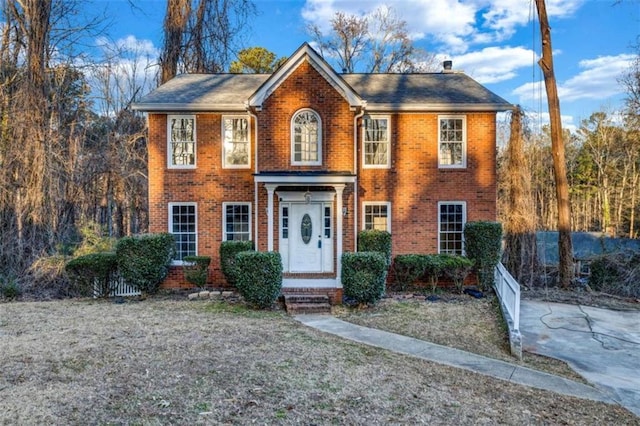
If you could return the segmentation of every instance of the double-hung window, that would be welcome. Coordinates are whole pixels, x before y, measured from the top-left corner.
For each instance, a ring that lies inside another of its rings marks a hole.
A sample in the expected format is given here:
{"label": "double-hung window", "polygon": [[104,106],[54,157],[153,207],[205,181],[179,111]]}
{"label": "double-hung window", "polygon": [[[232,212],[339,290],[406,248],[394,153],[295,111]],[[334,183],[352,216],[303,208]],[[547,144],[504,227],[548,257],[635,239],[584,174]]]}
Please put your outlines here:
{"label": "double-hung window", "polygon": [[365,230],[377,230],[391,232],[390,203],[388,202],[363,202],[364,216],[364,220],[363,222]]}
{"label": "double-hung window", "polygon": [[388,168],[390,164],[390,137],[389,116],[366,116],[363,122],[363,157],[364,167],[369,168]]}
{"label": "double-hung window", "polygon": [[197,255],[197,207],[196,203],[169,203],[169,232],[175,237],[175,256],[174,260],[178,263],[182,262],[185,256],[190,256]]}
{"label": "double-hung window", "polygon": [[167,121],[168,128],[167,133],[168,137],[167,160],[169,168],[196,168],[196,123],[195,116],[191,115],[169,115]]}
{"label": "double-hung window", "polygon": [[246,168],[250,167],[250,141],[249,137],[250,133],[249,122],[248,118],[244,116],[224,116],[222,120],[223,150],[223,166],[226,168]]}
{"label": "double-hung window", "polygon": [[438,235],[439,253],[462,255],[464,254],[464,226],[466,222],[466,203],[462,202],[440,202],[438,205],[438,227],[439,231]]}
{"label": "double-hung window", "polygon": [[463,116],[442,116],[438,117],[439,123],[438,139],[439,143],[439,168],[462,168],[466,167],[466,153],[467,145],[466,118]]}
{"label": "double-hung window", "polygon": [[224,241],[245,240],[251,240],[251,207],[250,203],[223,203],[223,228],[224,232],[223,239]]}
{"label": "double-hung window", "polygon": [[322,149],[321,126],[320,116],[312,110],[305,109],[297,112],[293,117],[291,124],[292,129],[291,132],[292,137],[291,146],[291,160],[293,165],[322,165]]}

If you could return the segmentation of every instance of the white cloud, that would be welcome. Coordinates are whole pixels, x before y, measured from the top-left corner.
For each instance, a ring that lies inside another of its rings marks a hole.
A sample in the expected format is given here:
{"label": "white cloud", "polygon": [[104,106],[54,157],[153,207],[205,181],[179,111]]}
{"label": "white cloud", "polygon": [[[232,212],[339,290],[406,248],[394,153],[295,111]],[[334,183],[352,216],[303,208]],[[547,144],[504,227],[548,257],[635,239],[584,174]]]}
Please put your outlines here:
{"label": "white cloud", "polygon": [[508,80],[515,77],[518,69],[530,67],[533,61],[538,59],[534,51],[520,46],[514,47],[507,46],[505,47],[488,47],[481,50],[453,57],[454,64],[454,68],[462,70],[467,74],[483,84],[495,83]]}
{"label": "white cloud", "polygon": [[[302,16],[306,23],[315,24],[323,31],[329,31],[331,19],[337,11],[364,16],[379,7],[392,7],[407,24],[415,41],[423,39],[441,45],[441,49],[451,54],[460,54],[466,52],[470,45],[500,42],[506,40],[513,35],[517,28],[528,25],[533,20],[537,19],[537,11],[530,0],[420,0],[372,1],[322,0],[307,0],[302,11]],[[547,0],[547,12],[550,19],[571,17],[587,0]]]}
{"label": "white cloud", "polygon": [[[562,102],[572,102],[582,100],[603,100],[622,94],[625,89],[618,83],[618,79],[628,69],[634,56],[630,54],[622,54],[613,56],[604,56],[593,59],[587,59],[580,61],[578,65],[581,70],[578,74],[564,81],[558,83],[558,96]],[[543,81],[537,81],[524,84],[514,90],[513,94],[519,96],[521,103],[531,102],[542,98],[546,103],[546,94]]]}

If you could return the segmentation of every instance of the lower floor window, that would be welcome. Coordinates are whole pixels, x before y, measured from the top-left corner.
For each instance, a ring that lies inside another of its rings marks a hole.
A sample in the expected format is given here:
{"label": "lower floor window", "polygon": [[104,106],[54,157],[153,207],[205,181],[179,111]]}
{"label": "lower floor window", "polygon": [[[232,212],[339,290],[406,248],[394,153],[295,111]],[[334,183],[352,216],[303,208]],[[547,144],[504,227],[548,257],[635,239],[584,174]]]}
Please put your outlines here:
{"label": "lower floor window", "polygon": [[386,202],[377,202],[375,203],[364,203],[364,229],[369,230],[377,230],[391,232],[390,227],[390,203]]}
{"label": "lower floor window", "polygon": [[466,220],[466,204],[463,202],[438,202],[439,217],[438,220],[439,233],[438,237],[439,243],[439,253],[460,255],[464,255],[464,227]]}
{"label": "lower floor window", "polygon": [[250,240],[251,233],[250,220],[250,203],[223,203],[223,219],[224,241],[243,240]]}
{"label": "lower floor window", "polygon": [[175,255],[174,260],[181,261],[187,256],[192,256],[197,254],[197,211],[195,203],[169,203],[169,232],[175,237]]}

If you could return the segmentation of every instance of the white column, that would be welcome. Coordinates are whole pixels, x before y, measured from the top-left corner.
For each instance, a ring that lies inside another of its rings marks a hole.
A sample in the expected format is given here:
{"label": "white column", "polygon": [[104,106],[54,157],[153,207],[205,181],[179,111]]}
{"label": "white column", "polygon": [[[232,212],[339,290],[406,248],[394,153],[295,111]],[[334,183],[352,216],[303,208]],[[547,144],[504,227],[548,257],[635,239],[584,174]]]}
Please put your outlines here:
{"label": "white column", "polygon": [[337,202],[336,205],[336,222],[337,230],[336,253],[336,269],[337,267],[336,276],[336,284],[338,288],[342,288],[341,277],[341,257],[343,250],[343,193],[345,186],[344,184],[335,184],[334,187],[336,191]]}
{"label": "white column", "polygon": [[267,249],[269,251],[274,251],[274,243],[273,232],[274,228],[273,199],[273,195],[277,185],[271,184],[266,184],[265,187],[268,193],[267,217],[268,233],[267,240],[268,244]]}

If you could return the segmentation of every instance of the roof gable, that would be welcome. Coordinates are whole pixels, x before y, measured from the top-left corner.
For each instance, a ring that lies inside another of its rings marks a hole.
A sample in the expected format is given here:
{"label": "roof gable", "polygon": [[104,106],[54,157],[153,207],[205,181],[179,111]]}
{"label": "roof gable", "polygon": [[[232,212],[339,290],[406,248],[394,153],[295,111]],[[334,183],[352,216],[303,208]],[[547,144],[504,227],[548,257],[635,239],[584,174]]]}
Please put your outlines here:
{"label": "roof gable", "polygon": [[271,75],[249,99],[248,104],[252,107],[261,108],[264,101],[305,61],[306,61],[337,91],[341,94],[351,107],[362,106],[363,102],[359,95],[349,86],[341,76],[336,73],[332,68],[308,43],[304,43],[279,69]]}

